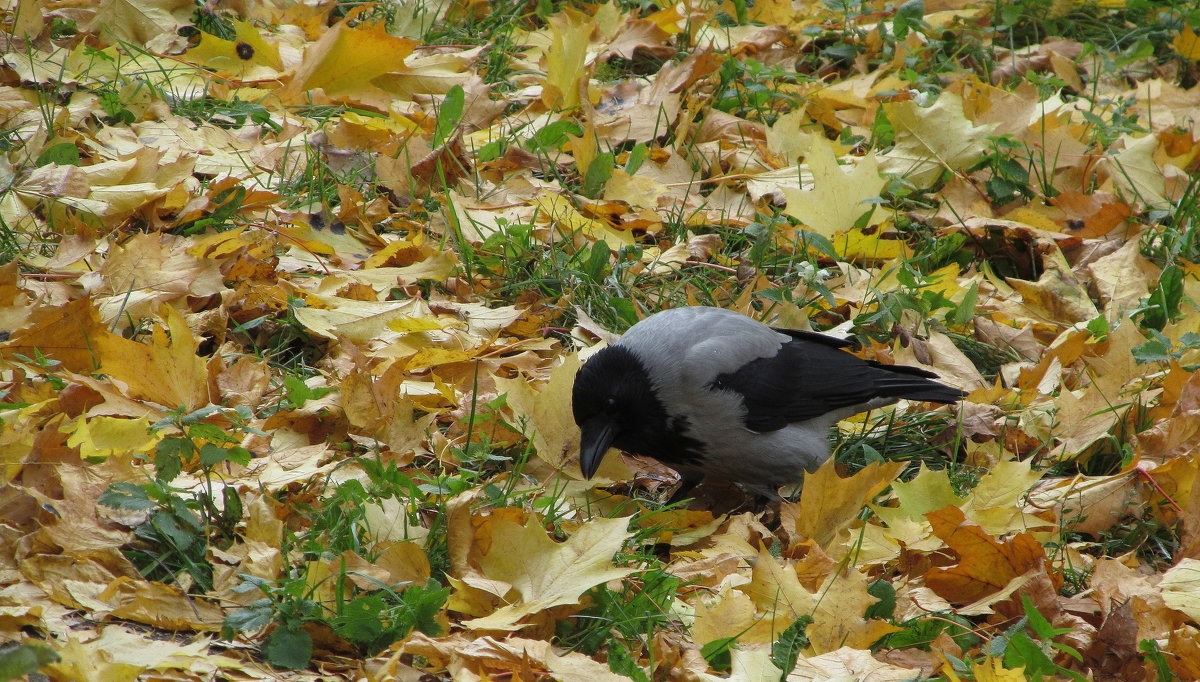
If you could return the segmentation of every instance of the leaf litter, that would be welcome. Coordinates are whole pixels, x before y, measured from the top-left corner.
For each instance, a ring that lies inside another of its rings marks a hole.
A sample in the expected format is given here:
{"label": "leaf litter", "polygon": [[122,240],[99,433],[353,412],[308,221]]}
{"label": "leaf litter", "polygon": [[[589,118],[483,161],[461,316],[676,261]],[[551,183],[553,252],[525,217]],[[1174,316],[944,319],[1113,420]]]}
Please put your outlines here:
{"label": "leaf litter", "polygon": [[[207,5],[20,0],[7,10],[0,98],[0,464],[0,672],[54,679],[667,679],[1194,679],[1200,676],[1196,443],[1200,439],[1196,112],[1196,19],[1178,11],[1139,15],[1137,3],[1101,3],[1113,27],[1156,22],[1153,36],[1113,42],[1082,6],[961,2],[839,6],[816,3],[452,3]],[[634,457],[608,458],[591,482],[581,479],[569,391],[578,363],[637,319],[665,306],[719,304],[781,326],[853,332],[869,359],[926,367],[970,394],[958,409],[903,404],[840,423],[836,458],[809,476],[799,496],[761,514],[734,490],[699,490],[693,508],[659,507],[676,482],[669,469]]]}

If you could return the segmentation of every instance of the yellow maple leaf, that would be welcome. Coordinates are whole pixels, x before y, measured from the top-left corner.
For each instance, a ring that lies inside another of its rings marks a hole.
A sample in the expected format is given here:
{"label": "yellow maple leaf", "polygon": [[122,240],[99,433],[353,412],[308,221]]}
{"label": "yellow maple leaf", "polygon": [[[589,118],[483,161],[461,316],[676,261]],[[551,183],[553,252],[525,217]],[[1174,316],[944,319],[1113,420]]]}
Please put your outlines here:
{"label": "yellow maple leaf", "polygon": [[950,501],[946,504],[959,506],[967,517],[982,527],[987,533],[997,536],[1002,536],[1012,532],[1028,531],[1031,527],[1044,527],[1048,522],[1024,512],[1021,502],[1030,489],[1041,479],[1044,471],[1034,471],[1029,460],[1022,461],[1011,460],[997,463],[980,481],[963,502]]}
{"label": "yellow maple leaf", "polygon": [[890,462],[882,464],[871,464],[847,479],[838,477],[831,457],[817,471],[806,473],[800,503],[783,503],[780,512],[781,520],[785,527],[793,528],[796,534],[802,537],[811,538],[820,546],[828,551],[840,532],[856,521],[862,508],[876,494],[892,483],[903,467],[903,462]]}
{"label": "yellow maple leaf", "polygon": [[546,55],[547,68],[545,84],[542,91],[542,101],[548,109],[555,110],[573,109],[581,104],[581,88],[586,87],[587,73],[585,66],[590,36],[595,28],[595,20],[581,12],[568,8],[548,18],[551,41],[550,47]]}
{"label": "yellow maple leaf", "polygon": [[685,16],[681,14],[675,5],[670,5],[665,8],[647,15],[645,18],[655,24],[664,31],[669,34],[681,33],[682,29],[680,25],[684,20]]}
{"label": "yellow maple leaf", "polygon": [[922,462],[916,476],[908,481],[897,481],[892,484],[893,492],[899,503],[899,508],[905,515],[913,518],[922,517],[927,513],[949,506],[958,506],[963,500],[954,493],[946,470],[931,471]]}
{"label": "yellow maple leaf", "polygon": [[451,326],[462,326],[460,321],[451,318],[421,317],[406,315],[402,315],[389,319],[386,323],[387,328],[393,331],[406,334],[442,330]]}
{"label": "yellow maple leaf", "polygon": [[773,663],[771,647],[764,644],[749,646],[739,645],[730,651],[731,670],[728,676],[689,670],[689,678],[707,682],[777,682],[784,673]]}
{"label": "yellow maple leaf", "polygon": [[169,630],[181,630],[188,629],[212,631],[218,630],[224,616],[219,606],[208,603],[196,602],[178,586],[123,576],[118,576],[96,597],[112,606],[111,611],[115,616]]}
{"label": "yellow maple leaf", "polygon": [[564,543],[556,543],[547,534],[541,521],[532,515],[523,525],[502,518],[492,521],[490,550],[478,557],[477,562],[483,575],[510,584],[518,595],[515,601],[485,617],[464,621],[466,627],[478,630],[518,630],[526,625],[519,622],[522,618],[555,606],[577,604],[583,593],[595,586],[627,576],[636,569],[613,566],[613,558],[631,535],[627,530],[629,518],[596,518],[581,526],[577,532]]}
{"label": "yellow maple leaf", "polygon": [[81,419],[76,425],[72,434],[67,440],[67,445],[80,447],[80,457],[108,456],[121,454],[130,455],[152,451],[155,445],[162,437],[160,433],[149,431],[150,420],[144,417],[135,419],[108,417],[94,417],[90,419]]}
{"label": "yellow maple leaf", "polygon": [[[878,199],[887,181],[879,175],[875,154],[871,153],[851,165],[843,167],[837,163],[832,144],[821,135],[813,134],[805,161],[813,175],[813,188],[809,190],[781,188],[788,204],[783,212],[801,221],[807,228],[828,238],[851,229],[865,213],[875,214],[877,207],[868,201]],[[875,225],[878,221],[870,217],[865,225]]]}
{"label": "yellow maple leaf", "polygon": [[374,84],[402,100],[411,100],[415,95],[428,94],[444,95],[455,86],[468,86],[474,73],[468,68],[474,60],[474,53],[479,48],[472,48],[459,53],[437,54],[422,56],[414,56],[406,61],[405,71],[385,74],[374,80]]}
{"label": "yellow maple leaf", "polygon": [[868,593],[868,578],[857,570],[847,567],[831,575],[823,586],[813,614],[813,621],[805,631],[812,648],[816,653],[827,653],[844,646],[860,649],[867,649],[882,636],[902,629],[877,619],[868,619],[864,617],[868,608],[880,600]]}
{"label": "yellow maple leaf", "polygon": [[1004,594],[1012,585],[1026,580],[1029,573],[1044,571],[1045,552],[1041,544],[1029,534],[1019,533],[1001,541],[967,519],[962,510],[953,506],[927,514],[935,534],[961,558],[957,565],[949,567],[934,567],[925,574],[925,584],[947,600],[959,603],[980,602],[993,595]]}
{"label": "yellow maple leaf", "polygon": [[801,585],[792,562],[772,557],[764,545],[755,560],[750,583],[739,588],[752,598],[756,606],[762,611],[770,612],[781,611],[793,619],[802,614],[810,612],[813,606],[813,595]]}
{"label": "yellow maple leaf", "polygon": [[998,124],[975,125],[965,116],[961,96],[945,91],[933,105],[923,108],[913,101],[885,104],[884,109],[895,130],[895,147],[880,157],[880,170],[901,175],[909,182],[919,187],[925,187],[934,182],[944,169],[959,170],[981,159],[987,148],[986,138],[993,133]]}
{"label": "yellow maple leaf", "polygon": [[982,661],[973,662],[972,671],[977,682],[1023,682],[1027,679],[1024,674],[1024,666],[1013,669],[1006,669],[1001,658],[988,657]]}
{"label": "yellow maple leaf", "polygon": [[343,22],[329,30],[313,45],[309,47],[291,82],[280,91],[280,97],[287,103],[306,101],[308,90],[323,89],[329,96],[343,96],[377,105],[385,111],[390,103],[390,96],[375,83],[375,79],[387,73],[405,71],[405,58],[418,45],[416,41],[390,36],[381,22],[362,28],[352,28]]}
{"label": "yellow maple leaf", "polygon": [[844,233],[839,234],[832,240],[835,252],[847,260],[854,261],[880,261],[911,257],[912,251],[906,242],[901,239],[885,238],[889,236],[879,230],[868,235],[858,228],[854,228]]}
{"label": "yellow maple leaf", "polygon": [[1105,159],[1104,163],[1109,169],[1112,183],[1122,190],[1125,196],[1146,207],[1162,206],[1168,203],[1166,177],[1163,168],[1159,166],[1154,157],[1160,143],[1156,135],[1148,134],[1137,139],[1127,135],[1124,139],[1124,149]]}
{"label": "yellow maple leaf", "polygon": [[[607,664],[579,652],[565,652],[558,646],[548,641],[511,636],[503,638],[466,636],[460,633],[434,638],[415,631],[405,642],[402,650],[405,655],[417,655],[430,663],[432,668],[454,668],[456,679],[475,679],[484,680],[507,679],[519,680],[530,679],[530,671],[535,669],[537,678],[573,681],[602,682],[625,682],[629,677],[611,672]],[[395,676],[385,675],[389,680]]]}
{"label": "yellow maple leaf", "polygon": [[83,30],[105,36],[105,42],[114,44],[124,42],[139,45],[167,42],[178,37],[177,32],[181,26],[191,24],[191,15],[194,8],[189,3],[170,0],[154,2],[139,0],[108,0],[98,4],[90,20],[83,25]]}
{"label": "yellow maple leaf", "polygon": [[702,601],[695,604],[695,616],[690,633],[693,640],[698,644],[703,645],[725,639],[734,638],[751,643],[761,643],[767,640],[761,635],[752,632],[759,621],[753,601],[749,596],[742,592],[730,590],[716,600],[706,602]]}
{"label": "yellow maple leaf", "polygon": [[39,3],[34,0],[17,0],[11,31],[12,35],[31,40],[37,37],[41,32],[45,25]]}
{"label": "yellow maple leaf", "polygon": [[210,403],[207,366],[205,360],[197,355],[198,341],[181,314],[174,307],[165,304],[160,307],[159,316],[164,320],[166,328],[155,327],[149,343],[145,344],[125,339],[113,334],[103,334],[94,338],[91,345],[100,361],[101,371],[126,383],[131,397],[152,401],[169,409],[182,406],[190,410]]}
{"label": "yellow maple leaf", "polygon": [[787,682],[826,682],[832,680],[908,680],[920,678],[920,670],[885,663],[874,658],[871,651],[845,646],[827,653],[798,660],[795,668],[787,676]]}
{"label": "yellow maple leaf", "polygon": [[184,61],[236,73],[243,76],[256,67],[265,67],[276,72],[284,69],[276,46],[266,41],[257,28],[248,22],[235,20],[233,24],[235,32],[235,40],[226,40],[207,33],[202,33],[200,43],[179,56]]}
{"label": "yellow maple leaf", "polygon": [[611,246],[632,245],[634,240],[631,232],[615,229],[603,221],[587,218],[572,206],[570,200],[560,194],[549,194],[538,197],[533,203],[566,237],[577,232],[594,241],[603,240]]}
{"label": "yellow maple leaf", "polygon": [[1195,61],[1200,61],[1200,37],[1192,30],[1191,26],[1185,24],[1183,29],[1172,41],[1172,45],[1179,54],[1187,59]]}

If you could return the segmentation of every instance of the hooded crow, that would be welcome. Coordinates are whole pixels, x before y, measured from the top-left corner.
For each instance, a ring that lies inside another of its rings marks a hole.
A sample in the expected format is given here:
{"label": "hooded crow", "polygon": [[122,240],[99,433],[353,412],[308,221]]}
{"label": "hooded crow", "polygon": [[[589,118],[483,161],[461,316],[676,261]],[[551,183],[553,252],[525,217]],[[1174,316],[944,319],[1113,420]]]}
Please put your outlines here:
{"label": "hooded crow", "polygon": [[962,399],[964,392],[931,380],[938,376],[922,369],[863,360],[843,350],[850,342],[814,332],[773,328],[735,312],[711,307],[684,307],[659,312],[634,325],[617,343],[598,352],[580,368],[573,386],[572,410],[581,431],[580,467],[585,477],[591,478],[610,447],[653,458],[679,471],[687,487],[706,476],[736,482],[748,489],[776,498],[778,486],[801,482],[803,472],[814,470],[831,455],[827,432],[840,419],[905,399],[948,404]]}

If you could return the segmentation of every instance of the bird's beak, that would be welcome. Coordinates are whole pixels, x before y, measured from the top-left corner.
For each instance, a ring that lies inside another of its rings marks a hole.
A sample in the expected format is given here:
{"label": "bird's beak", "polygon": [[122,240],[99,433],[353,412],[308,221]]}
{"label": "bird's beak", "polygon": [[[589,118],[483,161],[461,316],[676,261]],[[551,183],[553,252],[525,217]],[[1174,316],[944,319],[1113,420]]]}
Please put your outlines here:
{"label": "bird's beak", "polygon": [[618,431],[617,423],[613,418],[606,415],[596,415],[584,423],[581,427],[581,437],[580,468],[585,478],[590,479],[596,472],[606,452],[610,449]]}

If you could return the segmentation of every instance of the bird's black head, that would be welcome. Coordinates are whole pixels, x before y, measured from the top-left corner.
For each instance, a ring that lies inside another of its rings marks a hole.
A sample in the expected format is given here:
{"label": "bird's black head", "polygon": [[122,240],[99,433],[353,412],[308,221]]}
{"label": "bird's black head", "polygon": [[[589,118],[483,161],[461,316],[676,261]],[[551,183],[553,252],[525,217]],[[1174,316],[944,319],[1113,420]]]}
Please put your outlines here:
{"label": "bird's black head", "polygon": [[619,344],[602,350],[585,363],[577,374],[573,387],[572,406],[574,419],[581,430],[580,466],[585,478],[592,477],[609,448],[616,447],[633,452],[654,456],[652,445],[653,433],[665,431],[666,412],[655,395],[648,371],[635,354]]}

